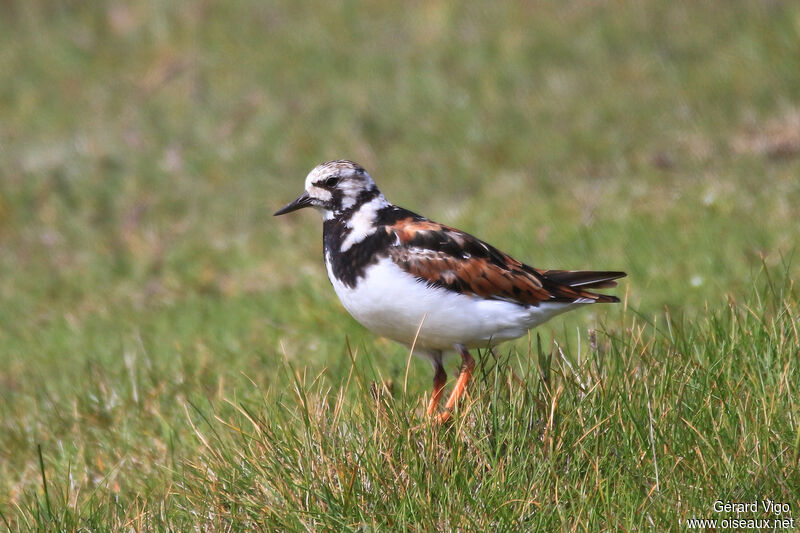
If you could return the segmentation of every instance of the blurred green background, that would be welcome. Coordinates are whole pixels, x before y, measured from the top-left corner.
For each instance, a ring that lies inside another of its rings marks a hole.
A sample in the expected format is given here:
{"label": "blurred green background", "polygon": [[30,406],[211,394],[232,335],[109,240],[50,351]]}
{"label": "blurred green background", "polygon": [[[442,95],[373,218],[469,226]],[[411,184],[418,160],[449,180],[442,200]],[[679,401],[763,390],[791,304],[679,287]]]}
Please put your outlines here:
{"label": "blurred green background", "polygon": [[[41,483],[35,444],[39,443],[60,477],[70,469],[76,487],[110,486],[117,491],[140,494],[168,485],[171,474],[157,465],[179,465],[187,448],[186,402],[255,395],[252,382],[270,390],[286,385],[276,368],[283,357],[315,374],[325,371],[336,382],[347,376],[346,338],[371,355],[382,373],[397,380],[404,372],[406,350],[363,331],[339,306],[322,267],[320,220],[311,212],[273,220],[270,213],[298,195],[307,171],[327,159],[350,158],[366,166],[390,201],[470,232],[535,267],[627,270],[629,277],[618,290],[628,307],[648,317],[668,310],[691,317],[749,295],[762,265],[782,265],[796,278],[800,261],[792,260],[800,230],[800,4],[792,1],[513,2],[414,2],[14,1],[0,3],[0,499],[15,504]],[[620,310],[609,307],[554,321],[544,331],[574,331]],[[414,360],[410,378],[421,393],[429,387],[428,363]]]}

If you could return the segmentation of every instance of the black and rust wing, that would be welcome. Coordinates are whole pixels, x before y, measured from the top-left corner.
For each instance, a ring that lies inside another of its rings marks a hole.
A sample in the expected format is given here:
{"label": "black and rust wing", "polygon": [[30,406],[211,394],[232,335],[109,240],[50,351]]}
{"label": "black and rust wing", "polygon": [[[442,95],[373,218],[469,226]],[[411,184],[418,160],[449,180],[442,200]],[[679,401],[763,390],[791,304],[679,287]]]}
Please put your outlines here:
{"label": "black and rust wing", "polygon": [[526,305],[537,305],[541,302],[619,302],[616,297],[587,291],[617,286],[614,280],[625,276],[625,272],[591,271],[540,270],[524,264],[475,237],[459,230],[431,221],[413,213],[403,210],[395,213],[394,220],[384,226],[386,232],[395,235],[395,243],[390,249],[390,257],[400,268],[431,285],[462,293],[489,299],[498,299]]}

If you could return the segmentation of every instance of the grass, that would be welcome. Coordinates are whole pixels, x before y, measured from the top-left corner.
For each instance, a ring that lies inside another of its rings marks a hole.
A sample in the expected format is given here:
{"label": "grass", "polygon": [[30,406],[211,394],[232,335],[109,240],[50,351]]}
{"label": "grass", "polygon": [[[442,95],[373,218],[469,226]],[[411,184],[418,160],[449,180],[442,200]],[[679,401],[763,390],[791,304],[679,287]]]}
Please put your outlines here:
{"label": "grass", "polygon": [[[327,379],[313,379],[291,367],[284,368],[292,390],[282,402],[237,403],[232,414],[217,414],[213,423],[200,410],[194,415],[204,450],[188,469],[189,483],[206,488],[196,500],[222,526],[232,521],[261,523],[270,528],[290,530],[343,530],[361,524],[375,530],[432,528],[437,529],[610,529],[678,527],[679,521],[696,515],[716,499],[746,500],[767,493],[794,503],[798,495],[797,369],[793,367],[798,339],[791,309],[768,310],[768,305],[753,309],[736,308],[709,317],[696,329],[687,324],[654,326],[629,317],[624,331],[602,333],[578,364],[557,348],[528,355],[516,372],[506,364],[485,364],[473,396],[451,428],[443,429],[420,424],[415,397],[375,395],[368,376],[353,375],[341,391],[332,393]],[[356,390],[356,400],[346,401],[350,386]]]}
{"label": "grass", "polygon": [[[727,516],[711,510],[715,500],[773,499],[800,510],[798,261],[793,258],[800,229],[800,72],[796,67],[800,11],[794,3],[647,2],[620,6],[580,2],[501,5],[425,3],[419,5],[171,2],[11,2],[0,3],[0,71],[8,73],[0,87],[0,525],[11,530],[230,530],[685,529],[683,519]],[[392,201],[478,235],[519,258],[540,267],[621,269],[630,274],[619,290],[626,303],[572,313],[482,357],[468,399],[448,428],[431,428],[422,413],[432,374],[427,363],[360,328],[337,303],[320,262],[319,221],[310,213],[275,221],[269,214],[297,195],[306,171],[327,158],[350,157],[365,165]]]}

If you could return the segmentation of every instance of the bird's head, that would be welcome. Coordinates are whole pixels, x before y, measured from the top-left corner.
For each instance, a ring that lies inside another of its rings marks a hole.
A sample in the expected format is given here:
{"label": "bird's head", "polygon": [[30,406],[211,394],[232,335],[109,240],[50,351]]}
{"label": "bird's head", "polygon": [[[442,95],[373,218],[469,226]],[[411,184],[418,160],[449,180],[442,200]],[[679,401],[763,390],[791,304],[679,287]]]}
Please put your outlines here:
{"label": "bird's head", "polygon": [[371,177],[364,168],[352,161],[346,160],[335,160],[326,162],[314,168],[308,175],[306,179],[304,192],[295,200],[276,212],[274,216],[282,215],[306,207],[314,207],[323,214],[323,218],[328,219],[357,208],[364,203],[382,195]]}

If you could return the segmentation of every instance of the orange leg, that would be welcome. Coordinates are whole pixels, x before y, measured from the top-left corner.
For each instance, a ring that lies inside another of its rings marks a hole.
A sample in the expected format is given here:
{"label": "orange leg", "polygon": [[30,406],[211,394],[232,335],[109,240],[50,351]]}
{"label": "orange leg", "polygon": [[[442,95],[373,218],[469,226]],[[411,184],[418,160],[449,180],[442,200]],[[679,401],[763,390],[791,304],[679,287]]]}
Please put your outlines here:
{"label": "orange leg", "polygon": [[462,358],[462,366],[457,381],[445,406],[445,411],[436,415],[436,422],[442,423],[448,420],[451,416],[451,411],[463,394],[470,379],[475,366],[475,361],[465,346],[459,344],[455,346]]}
{"label": "orange leg", "polygon": [[433,391],[427,410],[428,416],[432,416],[438,408],[447,379],[447,375],[440,361],[434,362],[435,372],[433,380]]}

